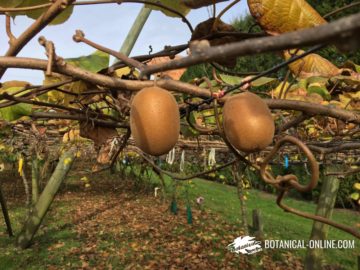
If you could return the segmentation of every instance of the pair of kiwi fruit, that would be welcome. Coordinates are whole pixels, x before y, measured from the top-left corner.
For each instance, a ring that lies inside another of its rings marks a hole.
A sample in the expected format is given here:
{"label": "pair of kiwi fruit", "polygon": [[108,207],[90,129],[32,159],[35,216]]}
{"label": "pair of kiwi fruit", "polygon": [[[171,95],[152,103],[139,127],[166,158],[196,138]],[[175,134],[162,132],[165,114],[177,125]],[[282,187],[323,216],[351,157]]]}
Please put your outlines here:
{"label": "pair of kiwi fruit", "polygon": [[[130,117],[130,126],[135,143],[143,152],[155,156],[159,156],[168,153],[175,145],[178,140],[180,129],[180,118],[178,105],[173,95],[166,90],[155,86],[142,89],[136,94],[131,104]],[[223,125],[225,134],[230,143],[237,149],[244,152],[254,152],[262,150],[272,142],[275,128],[271,113],[264,101],[256,95],[249,92],[245,92],[233,96],[227,99],[223,108]]]}

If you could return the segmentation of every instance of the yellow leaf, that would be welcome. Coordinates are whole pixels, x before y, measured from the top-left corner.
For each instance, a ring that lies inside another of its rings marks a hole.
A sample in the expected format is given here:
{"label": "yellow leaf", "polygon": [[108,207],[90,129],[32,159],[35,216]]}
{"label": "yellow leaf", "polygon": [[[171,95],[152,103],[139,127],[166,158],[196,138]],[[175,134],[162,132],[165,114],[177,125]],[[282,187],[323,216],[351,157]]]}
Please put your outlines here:
{"label": "yellow leaf", "polygon": [[70,141],[74,141],[75,139],[75,135],[73,130],[70,130],[69,135],[69,137]]}
{"label": "yellow leaf", "polygon": [[71,130],[63,135],[63,143],[71,142],[75,141],[79,141],[81,139],[80,134],[80,133],[79,129],[74,130],[73,128],[72,130]]}
{"label": "yellow leaf", "polygon": [[63,137],[63,143],[67,143],[69,140],[69,133],[68,132],[64,134]]}
{"label": "yellow leaf", "polygon": [[20,157],[18,161],[18,172],[21,177],[23,174],[23,167],[24,161],[23,157]]}
{"label": "yellow leaf", "polygon": [[67,165],[70,163],[71,163],[72,159],[71,158],[67,158],[64,160],[64,164]]}
{"label": "yellow leaf", "polygon": [[319,25],[327,23],[325,19],[304,0],[248,0],[248,5],[252,15],[258,22],[263,29],[269,33],[274,34],[280,34],[286,32],[294,31],[305,28],[310,28]]}
{"label": "yellow leaf", "polygon": [[354,185],[354,189],[359,190],[360,190],[360,183],[355,183]]}
{"label": "yellow leaf", "polygon": [[77,151],[76,156],[78,158],[82,157],[81,156],[81,151]]}
{"label": "yellow leaf", "polygon": [[88,182],[89,181],[87,177],[85,176],[83,177],[79,180],[86,182]]}
{"label": "yellow leaf", "polygon": [[4,90],[8,89],[9,88],[13,88],[15,87],[20,89],[24,87],[30,86],[30,83],[25,81],[18,81],[15,80],[11,81],[7,81],[2,83],[2,85],[1,89]]}
{"label": "yellow leaf", "polygon": [[[281,98],[283,97],[290,84],[286,81],[285,82],[281,82],[276,88],[272,90],[273,95],[277,98]],[[280,97],[280,93],[283,96],[281,97]],[[282,90],[282,94],[281,92]]]}
{"label": "yellow leaf", "polygon": [[[120,78],[123,76],[126,76],[130,74],[131,73],[131,69],[128,67],[123,67],[125,68],[118,69],[115,71],[115,75]],[[133,74],[137,77],[139,76],[139,72],[136,70],[132,72],[134,73]]]}
{"label": "yellow leaf", "polygon": [[[311,54],[307,56],[288,65],[293,74],[298,75],[302,78],[305,77],[321,76],[326,77],[331,77],[340,73],[340,70],[336,66],[326,59],[317,54]],[[287,61],[294,54],[299,55],[305,52],[299,49],[296,53],[295,49],[290,51],[284,51],[284,57]]]}

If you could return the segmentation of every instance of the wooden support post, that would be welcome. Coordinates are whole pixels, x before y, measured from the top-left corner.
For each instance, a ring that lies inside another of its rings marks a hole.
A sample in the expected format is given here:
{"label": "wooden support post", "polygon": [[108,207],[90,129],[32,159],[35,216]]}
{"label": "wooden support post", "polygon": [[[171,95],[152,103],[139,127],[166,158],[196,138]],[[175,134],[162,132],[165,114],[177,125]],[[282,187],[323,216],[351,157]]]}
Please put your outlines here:
{"label": "wooden support post", "polygon": [[144,6],[140,11],[136,19],[127,36],[120,50],[120,52],[128,56],[129,56],[141,32],[152,10],[151,9]]}
{"label": "wooden support post", "polygon": [[37,231],[40,226],[42,221],[50,207],[61,184],[66,177],[73,163],[75,156],[75,150],[69,150],[62,155],[57,165],[55,170],[51,176],[48,182],[40,196],[37,202],[32,208],[26,221],[17,239],[17,243],[20,247],[24,249],[30,246],[32,240]]}
{"label": "wooden support post", "polygon": [[39,190],[40,172],[40,162],[36,154],[32,156],[31,166],[32,170],[32,204],[34,205],[38,201],[39,195]]}
{"label": "wooden support post", "polygon": [[241,220],[242,225],[244,232],[245,235],[248,235],[247,209],[244,197],[244,188],[242,178],[245,172],[246,166],[244,163],[239,162],[234,164],[232,170],[234,179],[236,180],[238,197],[240,202]]}
{"label": "wooden support post", "polygon": [[[330,175],[328,176],[322,176],[322,182],[321,191],[316,211],[316,215],[324,217],[331,219],[339,187],[339,179],[335,176]],[[323,261],[323,249],[308,249],[307,252],[304,265],[305,270],[315,270],[322,269]],[[310,238],[312,240],[326,240],[327,238],[329,226],[323,223],[319,222],[314,222]],[[339,166],[331,166],[331,165],[326,168],[326,173],[329,173],[341,171],[341,167],[340,169]]]}
{"label": "wooden support post", "polygon": [[252,214],[252,225],[254,232],[255,236],[259,238],[263,238],[263,223],[261,213],[262,212],[258,209],[253,209]]}

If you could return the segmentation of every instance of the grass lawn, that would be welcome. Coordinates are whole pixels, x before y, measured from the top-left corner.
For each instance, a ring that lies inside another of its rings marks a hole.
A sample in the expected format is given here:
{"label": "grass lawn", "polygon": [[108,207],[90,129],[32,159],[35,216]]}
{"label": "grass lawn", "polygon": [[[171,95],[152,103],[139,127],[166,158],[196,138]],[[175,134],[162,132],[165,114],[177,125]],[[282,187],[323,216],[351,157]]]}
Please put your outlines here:
{"label": "grass lawn", "polygon": [[[152,175],[150,185],[143,182],[146,187],[143,191],[133,190],[134,180],[127,181],[118,177],[112,180],[106,180],[115,176],[107,174],[90,176],[91,188],[85,188],[84,183],[80,180],[81,176],[75,173],[67,182],[57,197],[34,240],[34,244],[30,249],[22,250],[15,248],[13,239],[8,239],[2,223],[0,226],[0,269],[166,269],[165,266],[174,265],[176,269],[278,269],[295,270],[300,262],[296,256],[304,257],[305,250],[263,250],[259,255],[241,256],[228,252],[226,246],[242,234],[239,225],[240,208],[236,188],[229,186],[199,179],[193,180],[188,189],[191,201],[200,196],[205,198],[202,212],[193,205],[194,225],[187,225],[185,207],[185,183],[180,185],[178,190],[179,200],[179,215],[173,216],[168,209],[170,202],[161,203],[160,199],[144,191],[152,191],[155,186],[160,186],[157,178]],[[249,190],[247,197],[248,220],[251,225],[251,209],[261,209],[264,225],[265,239],[291,239],[308,240],[313,222],[284,212],[275,204],[275,196],[255,190]],[[325,250],[326,261],[330,264],[340,265],[342,269],[357,270],[357,257],[359,253],[360,242],[344,232],[331,228],[328,239],[355,239],[356,250]],[[10,214],[15,233],[19,232],[26,211],[23,205],[23,197],[16,200],[8,200]],[[360,224],[360,214],[351,211],[335,210],[334,217],[336,221],[351,225]],[[300,210],[314,213],[316,206],[312,203],[291,199],[286,199],[287,204]],[[166,177],[166,181],[169,187],[170,179]],[[9,188],[14,187],[9,182]]]}
{"label": "grass lawn", "polygon": [[[313,221],[285,212],[276,205],[276,196],[271,194],[256,190],[248,190],[247,201],[246,200],[248,219],[248,225],[252,223],[251,217],[253,209],[261,209],[264,226],[265,239],[279,239],[308,240],[311,232]],[[204,209],[209,209],[221,214],[227,221],[240,224],[240,206],[236,188],[231,186],[199,179],[191,181],[193,186],[188,189],[189,195],[193,201],[201,195],[204,199]],[[357,258],[360,254],[360,241],[351,235],[330,226],[328,239],[335,240],[355,240],[355,249],[348,250],[332,249],[328,249],[324,250],[325,258],[328,263],[340,265],[345,269],[358,269],[357,262]],[[358,212],[340,209],[335,209],[333,213],[333,219],[338,222],[348,225],[355,226],[360,223],[360,213]],[[315,214],[316,204],[310,202],[286,198],[285,203],[290,206],[299,210]],[[302,257],[306,254],[306,249],[293,250],[291,251]],[[184,197],[184,188],[179,188],[179,196]],[[170,179],[166,178],[168,184]]]}

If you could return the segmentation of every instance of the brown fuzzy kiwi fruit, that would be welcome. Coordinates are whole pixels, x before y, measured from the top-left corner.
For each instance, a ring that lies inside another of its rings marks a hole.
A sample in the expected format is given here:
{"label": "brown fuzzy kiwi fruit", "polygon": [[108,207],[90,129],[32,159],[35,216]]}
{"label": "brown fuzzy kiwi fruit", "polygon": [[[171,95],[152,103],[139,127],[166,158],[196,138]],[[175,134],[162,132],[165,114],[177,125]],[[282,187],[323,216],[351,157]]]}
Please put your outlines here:
{"label": "brown fuzzy kiwi fruit", "polygon": [[149,87],[143,89],[136,94],[131,103],[130,116],[130,128],[136,145],[144,152],[151,155],[158,156],[168,153],[175,145],[178,140],[180,129],[180,118],[178,105],[173,95],[164,89],[157,87]]}
{"label": "brown fuzzy kiwi fruit", "polygon": [[223,125],[225,134],[229,142],[237,149],[244,152],[254,152],[259,151],[267,147],[272,142],[274,134],[275,128],[274,122],[270,111],[267,105],[261,98],[254,94],[249,92],[245,92],[233,96],[226,101],[223,110]]}

